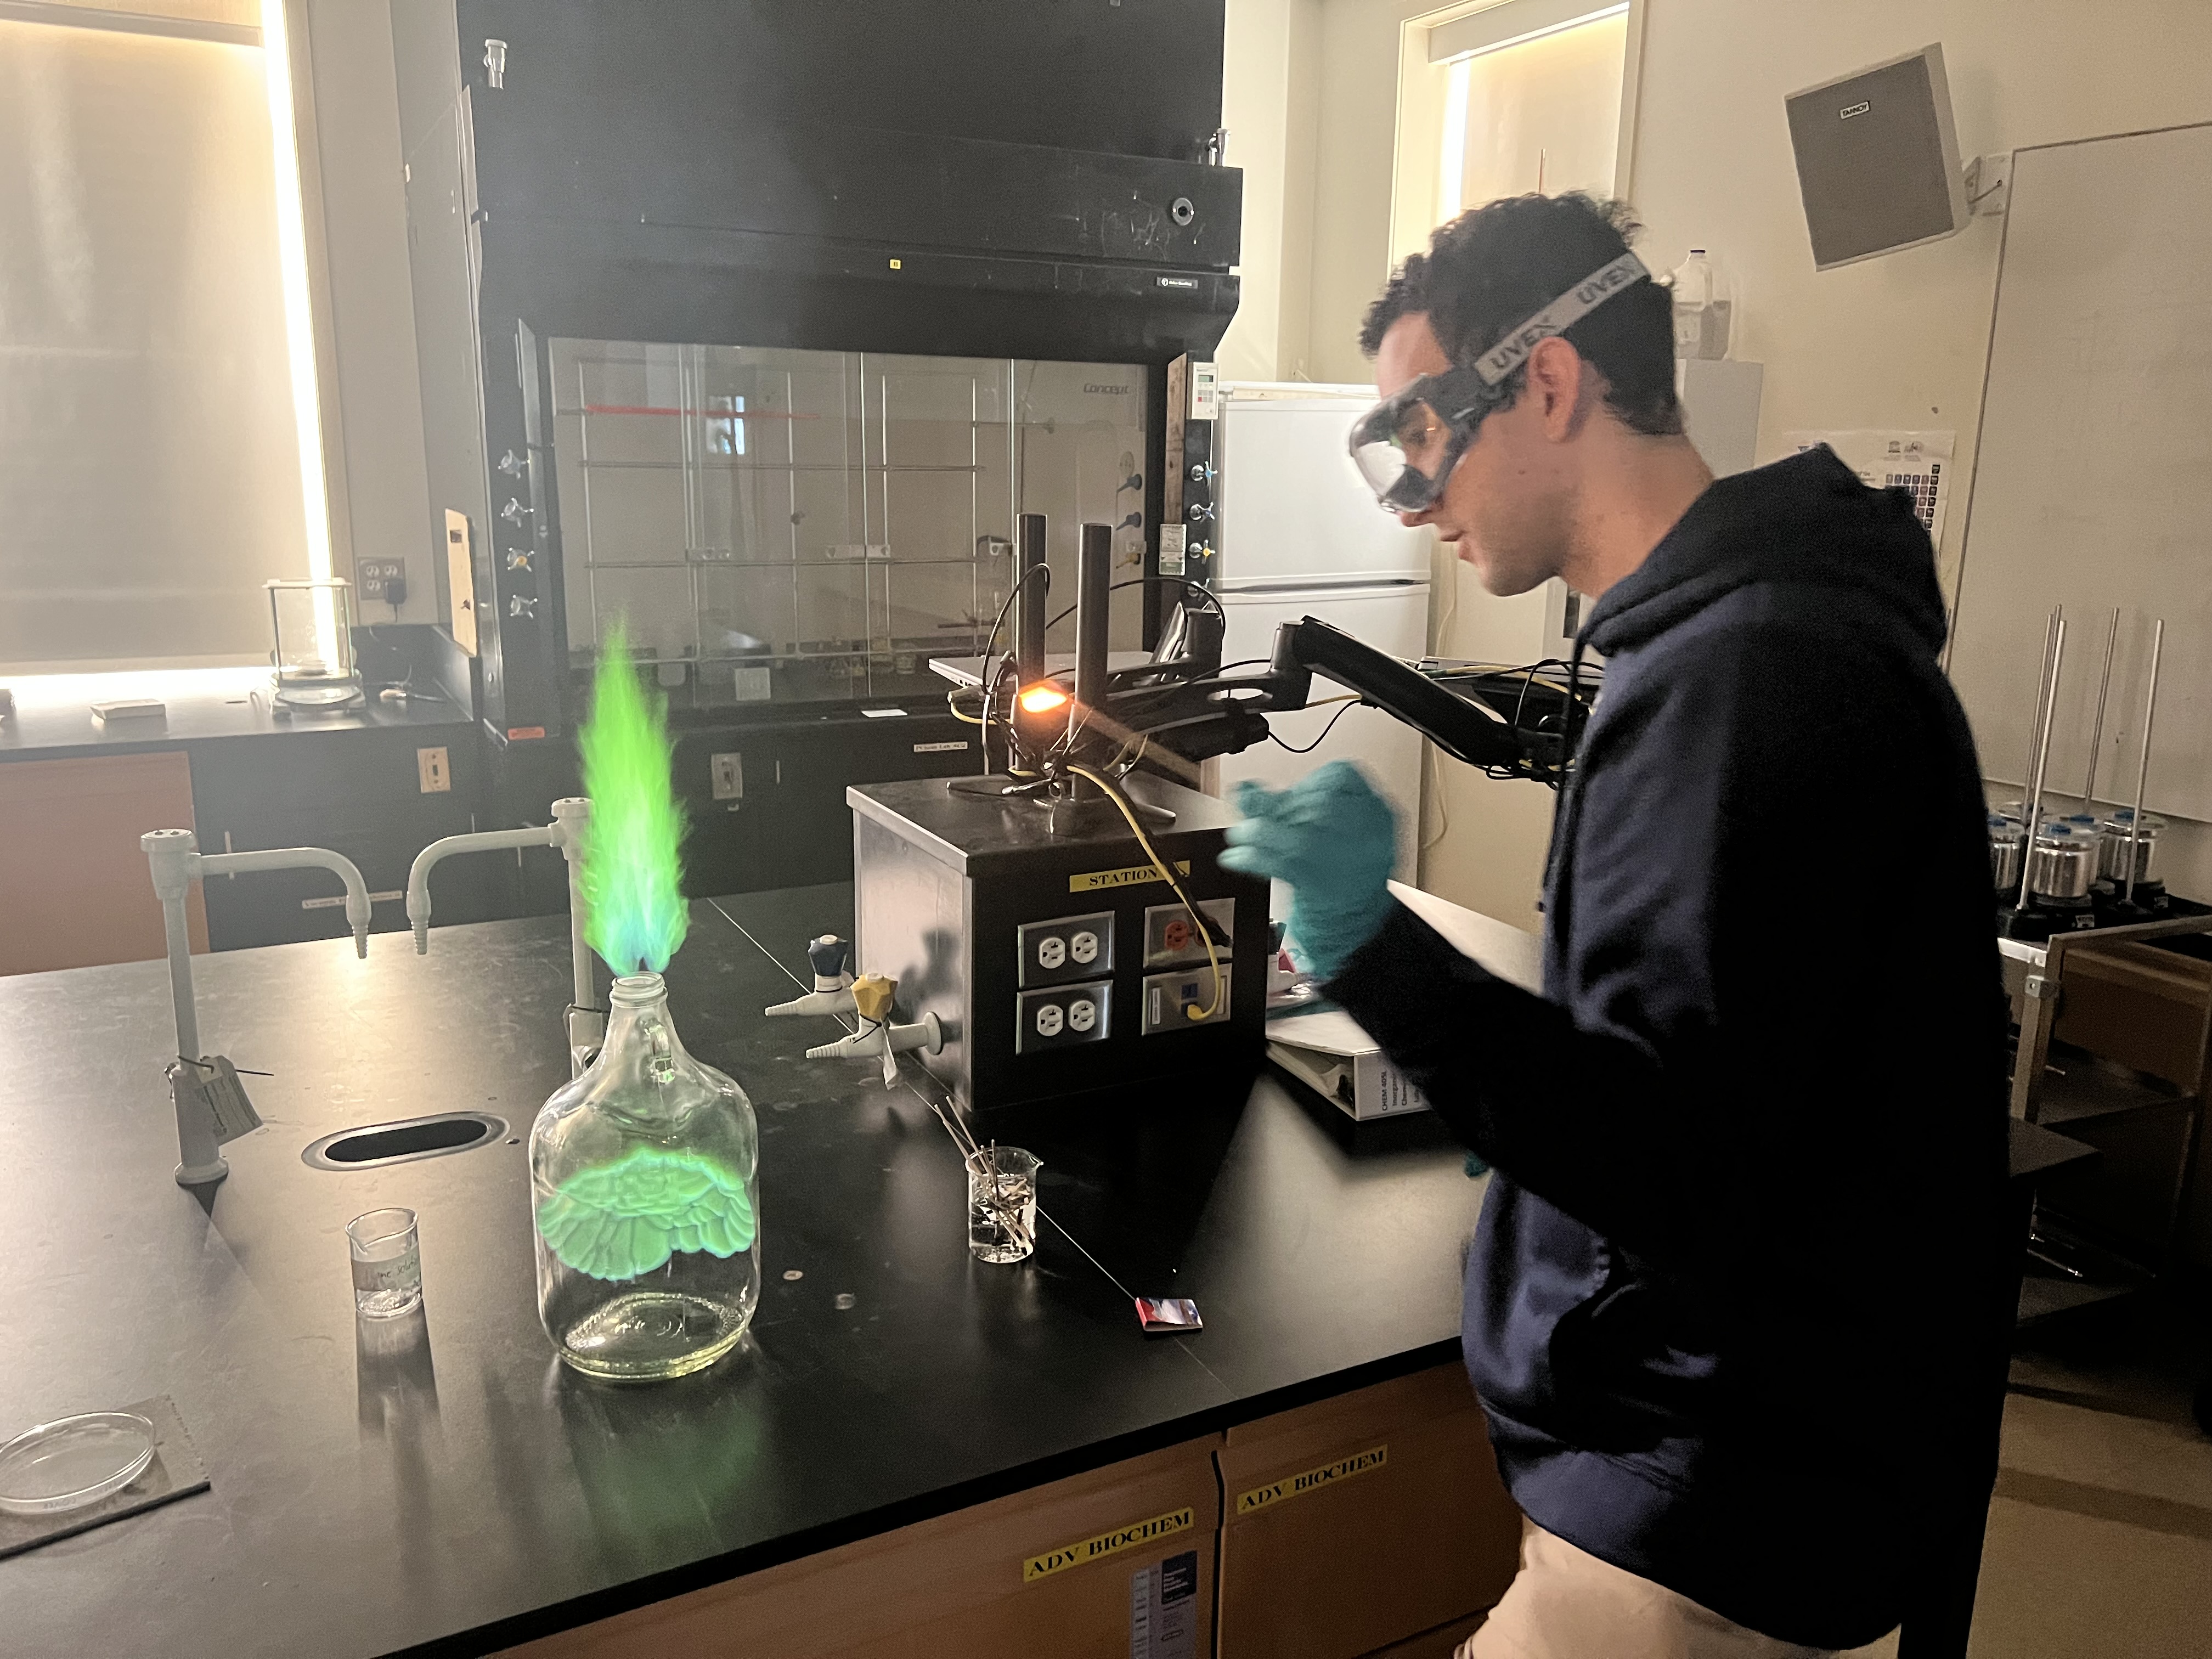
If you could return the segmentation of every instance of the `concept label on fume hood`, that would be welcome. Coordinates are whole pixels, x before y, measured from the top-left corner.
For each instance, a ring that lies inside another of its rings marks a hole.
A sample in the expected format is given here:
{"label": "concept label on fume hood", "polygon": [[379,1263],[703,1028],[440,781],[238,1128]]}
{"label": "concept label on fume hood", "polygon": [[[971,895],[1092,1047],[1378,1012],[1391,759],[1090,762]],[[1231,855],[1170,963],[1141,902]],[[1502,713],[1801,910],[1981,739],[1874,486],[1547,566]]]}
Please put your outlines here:
{"label": "concept label on fume hood", "polygon": [[1385,1465],[1389,1450],[1386,1443],[1243,1492],[1237,1499],[1236,1512],[1240,1517],[1290,1498],[1301,1496]]}
{"label": "concept label on fume hood", "polygon": [[1022,1581],[1026,1583],[1190,1529],[1195,1522],[1192,1507],[1186,1507],[1113,1529],[1024,1560]]}
{"label": "concept label on fume hood", "polygon": [[[1157,868],[1150,863],[1118,869],[1073,875],[1068,878],[1070,893],[1081,893],[1161,882],[1164,878]],[[1178,874],[1187,876],[1191,872],[1188,860],[1177,860],[1174,866]]]}

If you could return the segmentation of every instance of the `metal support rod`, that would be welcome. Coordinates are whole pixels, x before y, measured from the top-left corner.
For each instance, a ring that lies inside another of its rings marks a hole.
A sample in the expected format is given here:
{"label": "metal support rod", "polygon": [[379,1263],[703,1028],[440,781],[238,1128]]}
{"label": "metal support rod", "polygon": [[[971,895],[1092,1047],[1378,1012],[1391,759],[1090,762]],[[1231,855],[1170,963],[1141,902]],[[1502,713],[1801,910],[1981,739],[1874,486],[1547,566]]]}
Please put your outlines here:
{"label": "metal support rod", "polygon": [[2041,823],[2041,809],[2050,738],[2062,673],[2066,624],[2062,614],[2057,619],[2049,654],[2050,672],[2047,696],[2043,699],[2039,737],[2033,757],[2030,796],[2024,804],[2028,806],[2027,836],[2015,908],[2025,908],[2028,903],[2037,838]]}
{"label": "metal support rod", "polygon": [[1033,684],[1043,676],[1048,576],[1032,580],[1031,572],[1047,562],[1047,518],[1042,514],[1024,514],[1018,517],[1014,580],[1018,585],[1013,621],[1013,653],[1017,690]]}
{"label": "metal support rod", "polygon": [[2099,684],[2087,770],[2081,797],[2084,813],[2093,811],[2094,790],[2100,763],[2100,744],[2120,613],[2116,606],[2111,613]]}
{"label": "metal support rod", "polygon": [[[1080,526],[1077,574],[1077,644],[1074,700],[1070,710],[1070,751],[1073,752],[1073,740],[1091,710],[1105,708],[1109,686],[1109,651],[1112,526],[1086,521]],[[1071,779],[1071,799],[1095,799],[1100,792],[1080,778]]]}
{"label": "metal support rod", "polygon": [[2155,622],[2149,668],[2135,802],[2130,825],[2128,856],[2128,877],[2123,902],[2131,904],[2136,883],[2141,829],[2145,805],[2145,793],[2159,680],[2164,625],[2162,617]]}
{"label": "metal support rod", "polygon": [[[2063,612],[2063,607],[2053,607],[2047,617],[2045,641],[2039,672],[2038,695],[2031,718],[2029,732],[2030,745],[2022,779],[2022,806],[2024,811],[2039,750],[2039,732],[2044,725],[2045,705],[2053,692],[2051,663],[2053,647]],[[2031,822],[2028,826],[2032,842],[2034,826]]]}

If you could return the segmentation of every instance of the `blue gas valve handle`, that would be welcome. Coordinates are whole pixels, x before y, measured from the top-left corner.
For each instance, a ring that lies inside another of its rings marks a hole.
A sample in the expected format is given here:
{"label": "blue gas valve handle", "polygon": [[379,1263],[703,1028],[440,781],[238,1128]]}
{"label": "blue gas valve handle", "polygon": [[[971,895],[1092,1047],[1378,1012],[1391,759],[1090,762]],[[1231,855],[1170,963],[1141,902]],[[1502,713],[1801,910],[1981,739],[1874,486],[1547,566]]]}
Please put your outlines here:
{"label": "blue gas valve handle", "polygon": [[838,936],[824,934],[809,941],[806,950],[812,973],[817,980],[837,980],[846,970],[850,959],[851,947],[849,941]]}

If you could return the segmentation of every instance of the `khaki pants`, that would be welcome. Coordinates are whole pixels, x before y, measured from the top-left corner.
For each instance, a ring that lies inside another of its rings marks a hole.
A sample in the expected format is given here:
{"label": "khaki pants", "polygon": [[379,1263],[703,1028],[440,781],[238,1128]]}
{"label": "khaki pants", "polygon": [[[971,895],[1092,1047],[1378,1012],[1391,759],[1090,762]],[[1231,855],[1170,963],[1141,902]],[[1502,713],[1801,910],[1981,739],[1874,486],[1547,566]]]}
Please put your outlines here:
{"label": "khaki pants", "polygon": [[1782,1642],[1729,1622],[1677,1593],[1601,1560],[1532,1524],[1525,1530],[1520,1571],[1481,1628],[1458,1650],[1456,1659],[1828,1659],[1828,1651]]}

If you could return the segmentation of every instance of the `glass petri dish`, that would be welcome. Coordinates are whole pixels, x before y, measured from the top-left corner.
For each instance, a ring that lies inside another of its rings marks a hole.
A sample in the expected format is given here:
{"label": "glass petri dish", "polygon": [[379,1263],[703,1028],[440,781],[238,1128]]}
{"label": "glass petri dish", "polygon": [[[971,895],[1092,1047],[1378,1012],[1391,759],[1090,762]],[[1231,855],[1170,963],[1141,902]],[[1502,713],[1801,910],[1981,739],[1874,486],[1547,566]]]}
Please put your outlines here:
{"label": "glass petri dish", "polygon": [[155,1450],[155,1429],[149,1419],[131,1413],[106,1412],[79,1414],[35,1426],[0,1446],[0,1511],[27,1515],[51,1514],[90,1504],[130,1485],[149,1467]]}

